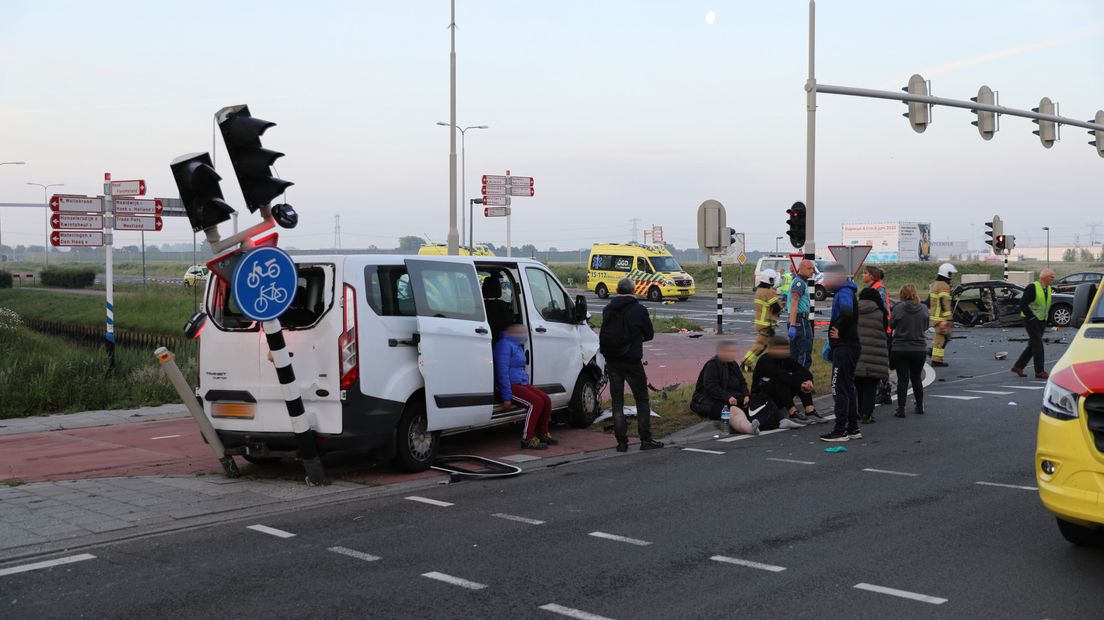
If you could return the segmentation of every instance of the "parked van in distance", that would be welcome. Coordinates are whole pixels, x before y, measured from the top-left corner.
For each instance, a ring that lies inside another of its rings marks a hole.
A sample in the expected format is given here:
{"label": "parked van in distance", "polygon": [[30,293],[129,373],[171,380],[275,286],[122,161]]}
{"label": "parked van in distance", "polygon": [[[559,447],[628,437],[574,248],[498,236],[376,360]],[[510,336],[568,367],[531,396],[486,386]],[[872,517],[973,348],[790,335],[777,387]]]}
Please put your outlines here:
{"label": "parked van in distance", "polygon": [[667,297],[675,297],[684,302],[695,293],[694,280],[670,253],[665,246],[655,245],[604,243],[592,245],[588,263],[587,288],[603,299],[609,296],[610,291],[615,291],[618,280],[628,277],[636,283],[636,295],[657,302]]}
{"label": "parked van in distance", "polygon": [[[529,328],[528,371],[534,385],[548,393],[558,416],[579,428],[589,425],[599,414],[599,389],[603,375],[597,336],[587,323],[587,305],[582,295],[573,300],[544,264],[525,258],[370,255],[296,256],[298,284],[291,307],[280,317],[297,381],[321,451],[351,450],[382,453],[408,472],[428,469],[436,457],[441,435],[516,421],[525,417],[524,408],[504,410],[493,385],[492,341],[511,323],[521,322]],[[205,295],[209,324],[199,338],[197,395],[228,451],[259,463],[297,449],[279,382],[258,324],[238,312],[226,281],[212,277]]]}

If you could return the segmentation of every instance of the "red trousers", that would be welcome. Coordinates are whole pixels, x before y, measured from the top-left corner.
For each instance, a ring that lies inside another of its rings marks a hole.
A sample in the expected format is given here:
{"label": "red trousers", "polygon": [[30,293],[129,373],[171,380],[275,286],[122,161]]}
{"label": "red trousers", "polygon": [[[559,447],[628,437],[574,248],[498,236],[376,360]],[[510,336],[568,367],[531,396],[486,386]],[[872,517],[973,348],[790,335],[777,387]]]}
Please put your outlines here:
{"label": "red trousers", "polygon": [[527,408],[527,414],[523,434],[523,439],[527,440],[539,435],[543,437],[548,435],[552,409],[552,404],[549,396],[539,389],[531,385],[512,384],[511,389],[513,397],[513,401]]}

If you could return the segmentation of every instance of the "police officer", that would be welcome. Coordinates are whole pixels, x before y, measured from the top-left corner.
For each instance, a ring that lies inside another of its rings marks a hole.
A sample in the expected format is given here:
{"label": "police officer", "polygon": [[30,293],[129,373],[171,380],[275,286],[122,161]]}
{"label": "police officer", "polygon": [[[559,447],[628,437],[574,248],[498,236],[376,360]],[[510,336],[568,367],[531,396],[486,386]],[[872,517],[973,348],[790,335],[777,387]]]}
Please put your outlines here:
{"label": "police officer", "polygon": [[807,370],[812,367],[813,325],[810,318],[811,302],[809,287],[809,280],[815,272],[815,267],[813,261],[805,259],[799,264],[794,278],[790,286],[789,299],[787,303],[789,320],[788,325],[788,332],[792,359]]}
{"label": "police officer", "polygon": [[935,336],[931,356],[933,367],[943,367],[948,366],[944,359],[946,345],[950,341],[952,332],[952,304],[950,283],[953,275],[957,270],[953,264],[944,262],[939,268],[937,278],[930,286],[930,322],[935,331]]}
{"label": "police officer", "polygon": [[756,340],[745,356],[742,365],[745,370],[749,372],[753,371],[760,355],[767,349],[770,338],[775,334],[775,330],[781,311],[781,306],[773,286],[778,274],[772,269],[765,269],[758,276],[754,299],[755,311],[754,323],[757,334]]}
{"label": "police officer", "polygon": [[1010,371],[1022,377],[1026,376],[1024,370],[1029,360],[1034,360],[1035,378],[1044,379],[1050,377],[1044,369],[1045,358],[1044,354],[1043,333],[1047,324],[1052,300],[1051,284],[1055,277],[1053,270],[1046,268],[1041,271],[1038,280],[1025,289],[1020,305],[1020,312],[1029,341],[1027,345]]}

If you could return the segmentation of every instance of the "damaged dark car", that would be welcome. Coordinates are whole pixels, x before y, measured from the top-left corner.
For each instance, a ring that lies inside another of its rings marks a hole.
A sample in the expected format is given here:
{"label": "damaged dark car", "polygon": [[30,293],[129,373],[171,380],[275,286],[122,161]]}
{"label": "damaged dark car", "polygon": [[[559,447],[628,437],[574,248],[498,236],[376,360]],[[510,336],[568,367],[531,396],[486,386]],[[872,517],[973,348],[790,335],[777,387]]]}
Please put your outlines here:
{"label": "damaged dark car", "polygon": [[[952,290],[953,313],[952,317],[955,324],[971,327],[1020,327],[1023,323],[1019,311],[1019,307],[1024,288],[1016,284],[999,281],[985,281],[963,284],[958,286]],[[1060,327],[1070,326],[1072,320],[1073,295],[1054,293],[1048,320],[1049,325]]]}

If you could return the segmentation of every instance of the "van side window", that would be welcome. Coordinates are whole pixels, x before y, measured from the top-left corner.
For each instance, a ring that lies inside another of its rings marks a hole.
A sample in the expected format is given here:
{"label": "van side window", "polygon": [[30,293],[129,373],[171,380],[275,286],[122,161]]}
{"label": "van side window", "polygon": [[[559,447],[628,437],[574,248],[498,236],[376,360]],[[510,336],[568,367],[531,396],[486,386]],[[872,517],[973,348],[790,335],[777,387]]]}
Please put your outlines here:
{"label": "van side window", "polygon": [[392,266],[366,267],[365,272],[367,301],[369,305],[377,315],[386,316],[416,316],[413,293],[410,284],[410,279],[405,266]]}
{"label": "van side window", "polygon": [[603,255],[595,254],[591,260],[591,270],[603,271],[611,269],[612,257],[609,255]]}
{"label": "van side window", "polygon": [[531,290],[531,296],[534,305],[543,318],[550,321],[571,323],[572,304],[568,295],[548,273],[541,269],[530,267],[526,267],[526,274]]}
{"label": "van side window", "polygon": [[420,286],[413,290],[417,315],[434,317],[476,321],[485,321],[485,314],[481,292],[481,285],[475,272],[470,265],[442,263],[416,270],[416,281]]}
{"label": "van side window", "polygon": [[629,256],[613,256],[611,270],[627,272],[632,270],[633,266],[633,258]]}
{"label": "van side window", "polygon": [[647,259],[643,257],[637,257],[637,270],[642,271],[649,274],[654,273]]}

